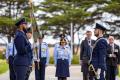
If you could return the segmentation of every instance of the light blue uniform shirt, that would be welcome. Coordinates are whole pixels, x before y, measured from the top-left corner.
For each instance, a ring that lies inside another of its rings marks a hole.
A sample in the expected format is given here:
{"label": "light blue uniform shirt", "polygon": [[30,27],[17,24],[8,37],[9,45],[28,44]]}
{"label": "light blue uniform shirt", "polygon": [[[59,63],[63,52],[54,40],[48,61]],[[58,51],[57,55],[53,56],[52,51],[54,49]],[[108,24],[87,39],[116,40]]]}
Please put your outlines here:
{"label": "light blue uniform shirt", "polygon": [[[41,58],[46,58],[46,65],[50,64],[49,63],[49,53],[48,44],[44,42],[42,42],[41,45]],[[37,52],[40,60],[39,50],[40,46],[38,42],[34,47],[34,48],[37,47]],[[37,57],[38,56],[34,55],[34,61],[37,61]]]}
{"label": "light blue uniform shirt", "polygon": [[[13,56],[13,42],[9,43],[8,44],[6,50],[6,56],[5,54],[7,60],[9,57],[9,56]],[[15,46],[14,44],[14,57],[17,53]]]}
{"label": "light blue uniform shirt", "polygon": [[63,47],[57,44],[56,46],[55,44],[54,53],[54,61],[56,66],[57,62],[57,59],[63,59],[61,60],[68,59],[69,63],[69,65],[71,65],[72,55],[70,47],[67,45],[66,45]]}

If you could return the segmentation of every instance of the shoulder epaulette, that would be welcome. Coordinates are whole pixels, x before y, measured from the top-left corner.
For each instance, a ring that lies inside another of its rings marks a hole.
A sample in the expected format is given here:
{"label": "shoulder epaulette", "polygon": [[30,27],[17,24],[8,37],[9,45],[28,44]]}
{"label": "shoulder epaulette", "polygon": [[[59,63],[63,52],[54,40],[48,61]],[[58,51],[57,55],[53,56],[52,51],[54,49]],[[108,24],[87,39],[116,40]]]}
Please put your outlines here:
{"label": "shoulder epaulette", "polygon": [[47,46],[49,45],[45,42],[42,43]]}

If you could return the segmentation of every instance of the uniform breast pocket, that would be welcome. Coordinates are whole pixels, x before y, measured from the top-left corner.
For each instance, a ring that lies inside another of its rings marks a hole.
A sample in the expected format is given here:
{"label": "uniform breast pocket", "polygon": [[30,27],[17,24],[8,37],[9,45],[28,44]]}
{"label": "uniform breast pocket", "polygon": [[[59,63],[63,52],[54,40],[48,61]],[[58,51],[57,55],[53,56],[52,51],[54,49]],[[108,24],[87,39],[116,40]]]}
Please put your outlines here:
{"label": "uniform breast pocket", "polygon": [[58,54],[60,57],[63,53],[61,50],[58,50]]}
{"label": "uniform breast pocket", "polygon": [[9,48],[9,51],[12,52],[12,48]]}
{"label": "uniform breast pocket", "polygon": [[44,48],[42,48],[42,53],[45,54],[46,53],[46,49]]}
{"label": "uniform breast pocket", "polygon": [[66,57],[70,56],[66,53],[64,55],[64,57],[68,58]]}

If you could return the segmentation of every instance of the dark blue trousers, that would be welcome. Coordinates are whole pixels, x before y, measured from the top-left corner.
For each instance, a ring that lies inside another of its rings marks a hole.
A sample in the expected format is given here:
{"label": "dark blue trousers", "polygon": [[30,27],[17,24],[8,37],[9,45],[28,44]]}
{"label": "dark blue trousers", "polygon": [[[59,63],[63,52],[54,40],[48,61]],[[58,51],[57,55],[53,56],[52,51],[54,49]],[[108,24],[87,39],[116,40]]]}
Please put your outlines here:
{"label": "dark blue trousers", "polygon": [[9,56],[9,60],[8,58],[9,62],[9,68],[10,80],[16,80],[16,78],[14,68],[13,64],[14,58],[13,56]]}
{"label": "dark blue trousers", "polygon": [[113,66],[107,65],[107,66],[106,79],[107,80],[116,80],[116,74],[117,66]]}
{"label": "dark blue trousers", "polygon": [[16,80],[25,80],[26,79],[26,75],[28,70],[28,66],[20,66],[14,65],[15,72],[16,76]]}
{"label": "dark blue trousers", "polygon": [[[44,59],[41,59],[39,63],[36,61],[35,62],[35,80],[45,80],[45,72],[46,62],[46,58],[42,58]],[[39,65],[39,66],[38,67],[38,65]]]}
{"label": "dark blue trousers", "polygon": [[33,66],[29,67],[27,72],[25,80],[29,80],[30,73],[32,72],[32,67]]}

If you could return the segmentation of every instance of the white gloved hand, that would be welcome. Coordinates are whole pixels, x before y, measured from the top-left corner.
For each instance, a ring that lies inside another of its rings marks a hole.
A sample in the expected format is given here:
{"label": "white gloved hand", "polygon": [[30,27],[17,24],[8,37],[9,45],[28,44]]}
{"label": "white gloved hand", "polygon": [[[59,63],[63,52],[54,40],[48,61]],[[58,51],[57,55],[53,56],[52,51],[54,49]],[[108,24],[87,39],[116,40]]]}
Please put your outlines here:
{"label": "white gloved hand", "polygon": [[112,54],[109,54],[109,57],[112,57]]}
{"label": "white gloved hand", "polygon": [[83,63],[82,59],[81,61],[80,59],[80,65],[84,64]]}
{"label": "white gloved hand", "polygon": [[116,55],[114,54],[109,54],[109,57],[113,57],[116,58]]}
{"label": "white gloved hand", "polygon": [[101,70],[102,69],[98,68],[97,73],[97,79],[100,79],[100,76]]}

